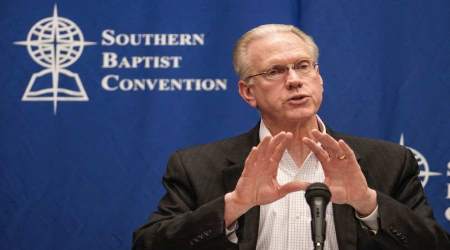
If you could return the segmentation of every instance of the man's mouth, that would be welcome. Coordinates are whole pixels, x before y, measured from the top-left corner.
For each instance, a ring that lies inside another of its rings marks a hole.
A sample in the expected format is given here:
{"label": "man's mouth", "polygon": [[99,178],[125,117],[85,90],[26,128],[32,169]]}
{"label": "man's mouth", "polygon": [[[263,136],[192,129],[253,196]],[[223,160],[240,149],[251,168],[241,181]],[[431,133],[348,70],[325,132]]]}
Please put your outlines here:
{"label": "man's mouth", "polygon": [[292,103],[297,104],[302,103],[309,97],[306,95],[295,95],[291,97],[287,100],[288,103]]}

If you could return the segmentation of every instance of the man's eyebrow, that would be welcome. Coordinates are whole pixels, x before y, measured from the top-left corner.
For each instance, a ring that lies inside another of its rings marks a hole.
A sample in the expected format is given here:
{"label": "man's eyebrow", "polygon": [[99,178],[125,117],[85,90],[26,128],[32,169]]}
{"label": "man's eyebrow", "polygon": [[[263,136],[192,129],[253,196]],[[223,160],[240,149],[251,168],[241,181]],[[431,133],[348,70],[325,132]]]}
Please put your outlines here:
{"label": "man's eyebrow", "polygon": [[[287,63],[272,63],[265,67],[265,69],[270,69],[274,67],[283,66],[287,65]],[[314,61],[310,58],[304,57],[298,59],[291,63],[293,63],[294,64],[307,61],[312,61],[310,62]]]}

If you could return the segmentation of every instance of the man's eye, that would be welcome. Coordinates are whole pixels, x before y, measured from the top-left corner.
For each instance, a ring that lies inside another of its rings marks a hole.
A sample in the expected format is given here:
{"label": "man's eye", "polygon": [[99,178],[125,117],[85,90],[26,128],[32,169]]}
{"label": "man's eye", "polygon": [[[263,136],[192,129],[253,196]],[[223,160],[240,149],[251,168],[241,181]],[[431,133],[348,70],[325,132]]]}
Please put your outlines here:
{"label": "man's eye", "polygon": [[283,68],[280,68],[276,67],[274,68],[273,68],[267,71],[267,75],[272,76],[282,74],[284,72]]}
{"label": "man's eye", "polygon": [[296,69],[305,70],[309,69],[310,65],[308,62],[301,62],[295,65],[295,67]]}

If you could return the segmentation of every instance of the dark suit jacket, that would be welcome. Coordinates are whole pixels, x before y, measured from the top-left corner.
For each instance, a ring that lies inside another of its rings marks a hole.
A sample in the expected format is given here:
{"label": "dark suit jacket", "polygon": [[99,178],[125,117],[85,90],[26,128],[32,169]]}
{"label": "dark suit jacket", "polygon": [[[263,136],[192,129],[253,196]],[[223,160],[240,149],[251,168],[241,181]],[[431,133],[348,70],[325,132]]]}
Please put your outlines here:
{"label": "dark suit jacket", "polygon": [[[234,189],[243,168],[243,164],[251,148],[259,143],[258,125],[248,133],[218,142],[176,152],[169,160],[167,171],[163,179],[163,184],[167,191],[159,204],[157,211],[152,214],[150,221],[135,232],[133,238],[133,249],[174,249],[210,249],[214,250],[229,249],[255,249],[257,238],[259,219],[259,207],[255,207],[239,218],[238,245],[229,242],[224,230],[224,195]],[[448,235],[434,221],[432,210],[428,205],[418,175],[418,165],[411,152],[403,147],[392,143],[347,136],[329,132],[336,139],[342,138],[351,146],[355,153],[369,186],[377,191],[379,210],[379,232],[373,236],[368,230],[364,229],[356,218],[354,209],[347,205],[333,204],[334,217],[338,243],[340,250],[355,249],[450,249]]]}

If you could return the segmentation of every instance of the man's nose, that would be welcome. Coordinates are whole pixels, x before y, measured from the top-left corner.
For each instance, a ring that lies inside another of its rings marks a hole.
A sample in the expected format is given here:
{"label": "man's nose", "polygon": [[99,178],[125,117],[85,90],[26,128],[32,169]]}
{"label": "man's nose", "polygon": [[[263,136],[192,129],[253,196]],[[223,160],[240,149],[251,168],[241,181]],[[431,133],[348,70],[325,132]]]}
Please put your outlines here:
{"label": "man's nose", "polygon": [[302,79],[299,75],[297,71],[296,71],[291,68],[289,68],[287,74],[286,84],[288,89],[294,88],[298,88],[302,87],[303,83]]}

